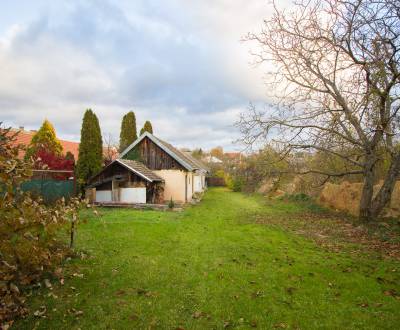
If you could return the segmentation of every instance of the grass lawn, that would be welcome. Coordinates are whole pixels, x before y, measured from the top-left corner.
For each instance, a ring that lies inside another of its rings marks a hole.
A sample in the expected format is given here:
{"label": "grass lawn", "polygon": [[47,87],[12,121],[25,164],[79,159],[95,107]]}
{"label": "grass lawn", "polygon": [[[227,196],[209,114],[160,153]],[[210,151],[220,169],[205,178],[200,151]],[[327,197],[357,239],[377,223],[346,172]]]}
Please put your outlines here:
{"label": "grass lawn", "polygon": [[[17,329],[147,329],[222,329],[227,328],[244,329],[256,327],[262,329],[278,328],[297,329],[400,329],[400,262],[370,254],[355,254],[349,249],[335,253],[322,248],[311,240],[290,232],[282,226],[268,225],[268,217],[283,217],[303,211],[300,204],[279,202],[266,204],[261,197],[230,192],[221,188],[209,190],[200,204],[190,207],[181,213],[127,210],[100,210],[101,216],[88,215],[88,222],[80,226],[77,235],[76,248],[86,253],[88,258],[70,260],[65,266],[68,274],[63,285],[54,282],[52,290],[44,288],[33,293],[28,306],[34,311],[46,306],[45,318],[31,316],[14,324]],[[260,217],[265,218],[262,224],[252,220]]]}

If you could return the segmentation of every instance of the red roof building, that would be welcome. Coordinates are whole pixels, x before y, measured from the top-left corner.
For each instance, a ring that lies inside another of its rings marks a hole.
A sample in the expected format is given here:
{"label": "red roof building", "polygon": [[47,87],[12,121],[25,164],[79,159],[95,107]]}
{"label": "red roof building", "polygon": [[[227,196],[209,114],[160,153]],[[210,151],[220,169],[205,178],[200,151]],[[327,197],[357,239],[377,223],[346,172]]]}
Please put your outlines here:
{"label": "red roof building", "polygon": [[[10,130],[10,134],[18,133],[15,138],[14,145],[18,145],[20,144],[28,147],[31,142],[33,136],[36,132],[35,130],[31,130],[27,131],[22,128],[18,129],[13,128]],[[77,161],[79,156],[79,142],[68,141],[60,139],[59,140],[63,148],[63,152],[64,156],[67,152],[71,152],[74,156],[75,161]],[[111,160],[109,161],[115,160],[118,156],[118,151],[116,147],[103,147],[103,154],[105,158]],[[19,156],[20,158],[24,157],[25,153],[22,151]]]}
{"label": "red roof building", "polygon": [[[10,134],[13,134],[18,133],[15,138],[14,145],[19,145],[19,144],[23,145],[27,147],[30,143],[34,134],[37,132],[33,130],[27,131],[23,129],[11,129]],[[74,155],[75,161],[78,159],[79,153],[79,143],[77,142],[67,141],[59,139],[60,142],[63,148],[63,152],[64,156],[67,152],[71,152]],[[19,156],[24,158],[24,152],[21,152]]]}

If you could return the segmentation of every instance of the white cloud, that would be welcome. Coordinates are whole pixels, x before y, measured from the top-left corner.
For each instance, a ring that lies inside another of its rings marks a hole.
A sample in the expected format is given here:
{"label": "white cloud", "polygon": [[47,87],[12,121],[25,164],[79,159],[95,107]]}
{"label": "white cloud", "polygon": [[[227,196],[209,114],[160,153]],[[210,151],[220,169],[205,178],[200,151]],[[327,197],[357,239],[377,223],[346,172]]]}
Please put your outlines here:
{"label": "white cloud", "polygon": [[32,12],[29,20],[16,17],[13,22],[0,37],[0,105],[1,117],[4,123],[36,129],[46,117],[53,122],[60,137],[79,140],[81,119],[86,108],[92,108],[98,115],[103,132],[110,133],[118,140],[121,118],[126,111],[135,110],[139,129],[146,119],[152,121],[155,131],[161,137],[180,146],[209,148],[218,145],[233,149],[231,142],[237,139],[238,134],[233,125],[249,101],[265,100],[262,72],[250,66],[249,45],[240,43],[240,38],[248,31],[259,28],[268,10],[264,0],[251,1],[237,0],[192,1],[174,0],[168,2],[154,1],[120,1],[96,3],[81,1],[59,6],[49,2],[48,10],[43,0],[37,13]]}

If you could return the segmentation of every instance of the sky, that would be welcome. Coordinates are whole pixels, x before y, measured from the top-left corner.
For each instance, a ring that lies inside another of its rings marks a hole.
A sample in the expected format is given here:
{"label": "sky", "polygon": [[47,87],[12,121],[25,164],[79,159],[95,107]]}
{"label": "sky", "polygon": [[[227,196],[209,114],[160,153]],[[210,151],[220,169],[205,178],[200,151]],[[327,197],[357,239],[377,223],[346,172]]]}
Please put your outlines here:
{"label": "sky", "polygon": [[85,110],[90,107],[98,116],[103,136],[118,141],[122,116],[130,110],[136,113],[138,132],[146,119],[152,122],[155,135],[180,147],[209,149],[216,146],[223,146],[225,150],[240,150],[241,146],[234,143],[240,136],[234,125],[240,113],[246,111],[249,102],[260,103],[267,101],[262,68],[252,65],[253,59],[250,53],[254,46],[241,41],[247,32],[258,32],[271,10],[266,0],[126,0],[77,1],[37,0],[12,0],[0,3],[0,120],[6,126],[38,129],[45,118],[51,120],[60,138],[79,142],[82,117]]}

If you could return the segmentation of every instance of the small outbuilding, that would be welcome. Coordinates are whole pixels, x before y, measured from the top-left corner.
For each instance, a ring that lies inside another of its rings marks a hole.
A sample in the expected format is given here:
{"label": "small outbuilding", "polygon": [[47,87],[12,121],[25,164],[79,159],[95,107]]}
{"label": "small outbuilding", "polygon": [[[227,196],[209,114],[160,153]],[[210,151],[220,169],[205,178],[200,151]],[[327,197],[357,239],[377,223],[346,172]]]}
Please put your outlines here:
{"label": "small outbuilding", "polygon": [[96,203],[135,204],[160,204],[164,203],[164,179],[159,176],[149,169],[142,163],[137,161],[125,159],[116,159],[107,166],[100,172],[89,180],[88,188],[95,192],[93,198]]}
{"label": "small outbuilding", "polygon": [[195,194],[203,192],[206,188],[206,176],[209,171],[207,167],[189,153],[178,149],[169,143],[164,141],[148,132],[144,132],[140,137],[129,146],[119,155],[122,160],[133,160],[144,165],[155,174],[163,179],[165,184],[164,189],[164,201],[172,200],[178,203],[188,203],[194,198]]}

